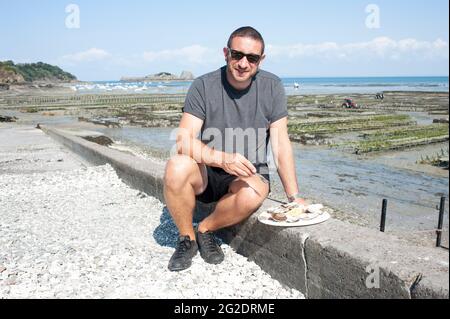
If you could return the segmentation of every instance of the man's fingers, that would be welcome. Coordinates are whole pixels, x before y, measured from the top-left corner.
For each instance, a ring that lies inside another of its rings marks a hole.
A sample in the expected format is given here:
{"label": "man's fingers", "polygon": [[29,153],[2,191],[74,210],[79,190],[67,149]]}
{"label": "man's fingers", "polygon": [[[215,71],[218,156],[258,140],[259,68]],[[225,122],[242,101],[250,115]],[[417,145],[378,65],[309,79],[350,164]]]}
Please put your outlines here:
{"label": "man's fingers", "polygon": [[250,176],[256,173],[256,169],[252,163],[243,156],[239,154],[237,158],[245,167],[248,172]]}
{"label": "man's fingers", "polygon": [[234,170],[234,174],[232,175],[235,175],[239,177],[246,177],[250,176],[247,172],[237,167]]}
{"label": "man's fingers", "polygon": [[251,174],[252,175],[256,173],[257,172],[256,169],[252,163],[246,159],[243,162],[244,165],[250,170]]}
{"label": "man's fingers", "polygon": [[249,175],[247,172],[240,168],[235,164],[229,166],[224,169],[227,173],[240,177],[248,177]]}
{"label": "man's fingers", "polygon": [[236,164],[237,168],[238,168],[246,173],[247,174],[242,176],[249,176],[253,175],[253,173],[250,168],[248,168],[245,164],[241,162],[237,162]]}
{"label": "man's fingers", "polygon": [[234,175],[245,177],[248,177],[253,175],[256,173],[256,169],[251,162],[247,160],[244,156],[238,153],[237,153],[235,154],[234,154],[226,164],[226,165],[228,172],[234,172],[233,176]]}

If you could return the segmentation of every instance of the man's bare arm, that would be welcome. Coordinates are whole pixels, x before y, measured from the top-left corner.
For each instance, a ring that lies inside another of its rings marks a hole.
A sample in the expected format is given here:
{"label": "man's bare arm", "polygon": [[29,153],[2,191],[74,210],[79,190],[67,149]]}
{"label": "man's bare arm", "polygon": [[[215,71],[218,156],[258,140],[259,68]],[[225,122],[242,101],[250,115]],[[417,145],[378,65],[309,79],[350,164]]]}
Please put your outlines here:
{"label": "man's bare arm", "polygon": [[203,120],[188,113],[183,113],[182,119],[181,119],[177,136],[177,150],[178,154],[186,155],[194,159],[198,163],[206,164],[206,165],[214,167],[220,167],[222,154],[221,153],[210,148],[201,142],[197,137],[203,124]]}
{"label": "man's bare arm", "polygon": [[239,154],[230,154],[212,149],[200,141],[197,136],[198,136],[204,121],[188,113],[183,113],[177,137],[177,150],[178,154],[183,154],[193,158],[198,164],[205,164],[209,166],[222,168],[227,172],[233,175],[240,176],[252,176],[256,171],[254,167],[246,158]]}
{"label": "man's bare arm", "polygon": [[[274,159],[276,163],[279,175],[286,193],[287,197],[294,195],[299,193],[293,150],[289,137],[287,123],[287,116],[271,124],[270,129],[270,137]],[[303,199],[301,199],[296,202],[304,203]]]}

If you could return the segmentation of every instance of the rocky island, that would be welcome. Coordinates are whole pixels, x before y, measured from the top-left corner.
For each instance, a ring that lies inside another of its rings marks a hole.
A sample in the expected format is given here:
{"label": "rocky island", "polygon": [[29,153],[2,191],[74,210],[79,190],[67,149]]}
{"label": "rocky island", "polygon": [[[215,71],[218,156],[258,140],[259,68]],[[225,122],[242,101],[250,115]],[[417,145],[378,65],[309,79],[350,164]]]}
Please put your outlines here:
{"label": "rocky island", "polygon": [[0,62],[0,83],[7,84],[20,84],[28,82],[44,81],[51,82],[69,82],[77,80],[75,76],[63,70],[57,66],[55,66],[41,62],[36,63],[16,64],[12,61]]}
{"label": "rocky island", "polygon": [[127,82],[141,82],[162,81],[190,81],[194,80],[194,75],[189,71],[184,71],[179,75],[181,76],[177,76],[168,72],[161,72],[156,74],[150,75],[143,77],[127,77],[125,76],[120,79],[120,81]]}
{"label": "rocky island", "polygon": [[22,85],[42,86],[47,87],[55,84],[73,82],[77,81],[76,77],[70,73],[63,70],[57,66],[50,65],[42,62],[34,63],[16,64],[12,61],[0,62],[0,90],[9,90],[10,86],[13,85],[24,86]]}

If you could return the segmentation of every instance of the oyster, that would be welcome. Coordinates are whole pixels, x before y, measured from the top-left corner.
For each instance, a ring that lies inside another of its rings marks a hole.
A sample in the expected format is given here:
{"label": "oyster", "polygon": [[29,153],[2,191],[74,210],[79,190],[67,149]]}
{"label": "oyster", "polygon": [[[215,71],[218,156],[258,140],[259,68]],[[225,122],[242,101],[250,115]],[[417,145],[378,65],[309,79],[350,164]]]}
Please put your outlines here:
{"label": "oyster", "polygon": [[306,207],[302,206],[300,206],[293,209],[292,209],[286,213],[288,222],[296,222],[301,219],[306,217],[307,213],[307,211]]}
{"label": "oyster", "polygon": [[287,214],[281,213],[272,213],[270,218],[275,221],[278,222],[288,221],[286,220],[288,219],[286,215]]}
{"label": "oyster", "polygon": [[300,220],[309,220],[313,219],[322,214],[322,211],[323,205],[319,204],[306,206],[295,203],[288,203],[277,207],[273,207],[268,209],[267,211],[270,215],[270,219],[276,222],[281,222],[294,223]]}

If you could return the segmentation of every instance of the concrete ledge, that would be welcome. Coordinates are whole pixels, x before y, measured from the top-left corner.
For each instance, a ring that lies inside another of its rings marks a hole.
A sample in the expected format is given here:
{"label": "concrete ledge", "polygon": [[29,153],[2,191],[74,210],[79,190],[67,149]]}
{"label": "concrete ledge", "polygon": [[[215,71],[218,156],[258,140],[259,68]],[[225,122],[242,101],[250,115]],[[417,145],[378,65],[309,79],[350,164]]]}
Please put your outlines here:
{"label": "concrete ledge", "polygon": [[442,249],[429,248],[412,246],[398,238],[375,231],[333,219],[323,224],[308,227],[279,229],[260,224],[253,215],[247,222],[226,231],[226,237],[237,251],[253,260],[274,277],[286,284],[301,291],[309,298],[448,298],[448,252]]}
{"label": "concrete ledge", "polygon": [[[41,129],[53,138],[77,154],[81,156],[94,165],[100,165],[109,164],[114,167],[119,177],[126,183],[131,186],[155,197],[164,202],[163,191],[163,180],[165,165],[160,162],[147,160],[139,158],[133,155],[129,154],[90,142],[81,137],[84,136],[79,132],[73,134],[66,130],[61,130],[41,125]],[[91,133],[86,131],[84,135],[88,135]]]}
{"label": "concrete ledge", "polygon": [[[279,281],[304,293],[306,298],[449,298],[449,255],[447,250],[442,249],[413,246],[407,242],[390,235],[333,219],[320,225],[298,228],[280,228],[267,226],[257,222],[256,213],[245,222],[239,225],[220,231],[219,235],[238,252],[254,261],[263,269]],[[141,159],[125,153],[89,142],[79,137],[51,127],[40,127],[48,134],[76,153],[94,164],[100,165],[108,163],[115,168],[119,176],[129,185],[163,201],[163,185],[164,163]],[[198,205],[196,215],[199,219],[213,209],[213,205],[206,206]],[[277,204],[267,199],[261,209]]]}

